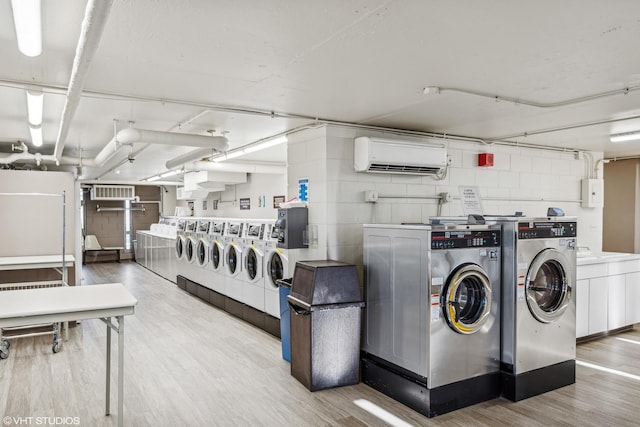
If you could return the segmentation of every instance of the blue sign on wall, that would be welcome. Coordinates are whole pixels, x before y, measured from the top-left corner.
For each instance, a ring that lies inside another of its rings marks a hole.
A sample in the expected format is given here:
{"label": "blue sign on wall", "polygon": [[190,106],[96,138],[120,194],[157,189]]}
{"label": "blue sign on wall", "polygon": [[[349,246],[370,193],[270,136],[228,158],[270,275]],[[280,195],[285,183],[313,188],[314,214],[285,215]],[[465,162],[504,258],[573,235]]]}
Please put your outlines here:
{"label": "blue sign on wall", "polygon": [[308,201],[309,185],[309,178],[299,178],[298,181],[298,199],[301,201]]}

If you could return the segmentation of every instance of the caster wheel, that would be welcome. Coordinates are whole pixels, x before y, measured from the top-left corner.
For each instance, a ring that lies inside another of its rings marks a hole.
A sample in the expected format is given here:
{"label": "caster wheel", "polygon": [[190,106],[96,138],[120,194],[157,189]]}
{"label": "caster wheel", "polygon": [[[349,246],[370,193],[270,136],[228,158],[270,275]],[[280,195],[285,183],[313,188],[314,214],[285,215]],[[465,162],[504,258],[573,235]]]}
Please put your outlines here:
{"label": "caster wheel", "polygon": [[4,347],[7,349],[9,349],[10,345],[11,345],[9,341],[8,340],[4,340],[3,343]]}
{"label": "caster wheel", "polygon": [[60,350],[60,345],[59,343],[55,343],[54,345],[53,343],[52,349],[53,353],[58,353]]}
{"label": "caster wheel", "polygon": [[6,350],[0,349],[0,350],[0,359],[7,359],[9,355],[9,352],[7,348]]}

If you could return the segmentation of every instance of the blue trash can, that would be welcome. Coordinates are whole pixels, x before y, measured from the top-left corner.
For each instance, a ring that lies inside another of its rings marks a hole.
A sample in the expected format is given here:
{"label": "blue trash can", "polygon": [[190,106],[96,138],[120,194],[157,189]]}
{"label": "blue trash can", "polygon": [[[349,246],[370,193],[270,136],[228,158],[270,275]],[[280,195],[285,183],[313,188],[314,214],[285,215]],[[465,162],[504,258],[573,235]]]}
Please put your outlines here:
{"label": "blue trash can", "polygon": [[278,279],[276,282],[279,287],[280,322],[281,341],[282,351],[282,356],[284,360],[291,362],[290,333],[290,312],[287,297],[290,293],[292,280],[290,277],[289,279]]}

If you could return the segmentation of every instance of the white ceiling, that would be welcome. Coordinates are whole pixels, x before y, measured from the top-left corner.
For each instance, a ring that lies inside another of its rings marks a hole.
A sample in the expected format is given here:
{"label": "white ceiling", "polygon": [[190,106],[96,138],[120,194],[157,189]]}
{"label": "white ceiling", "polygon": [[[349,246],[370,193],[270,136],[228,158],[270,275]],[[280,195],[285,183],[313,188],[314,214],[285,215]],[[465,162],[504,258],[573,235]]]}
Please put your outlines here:
{"label": "white ceiling", "polygon": [[[64,145],[64,156],[93,158],[114,135],[114,126],[119,130],[133,122],[136,128],[227,136],[231,147],[237,147],[314,122],[313,118],[489,139],[500,138],[521,142],[604,152],[606,156],[640,155],[638,142],[611,144],[608,135],[640,129],[640,119],[626,119],[640,115],[640,90],[559,107],[535,107],[450,91],[424,95],[424,87],[461,88],[504,98],[553,103],[640,85],[640,55],[636,53],[640,37],[640,1],[519,1],[351,0],[297,1],[288,0],[200,1],[114,0],[102,38],[90,66],[82,97]],[[65,100],[65,89],[68,84],[87,1],[78,0],[43,1],[43,54],[35,59],[22,56],[17,49],[9,0],[0,0],[0,151],[8,153],[16,140],[26,141],[31,153],[53,154]],[[165,162],[194,148],[135,144],[136,161],[116,167],[130,152],[125,148],[102,168],[83,168],[83,178],[134,181],[165,171]],[[45,87],[44,147],[31,147],[26,117],[25,82]],[[281,146],[242,159],[285,162],[286,150]],[[608,122],[561,131],[537,132],[594,122]]]}

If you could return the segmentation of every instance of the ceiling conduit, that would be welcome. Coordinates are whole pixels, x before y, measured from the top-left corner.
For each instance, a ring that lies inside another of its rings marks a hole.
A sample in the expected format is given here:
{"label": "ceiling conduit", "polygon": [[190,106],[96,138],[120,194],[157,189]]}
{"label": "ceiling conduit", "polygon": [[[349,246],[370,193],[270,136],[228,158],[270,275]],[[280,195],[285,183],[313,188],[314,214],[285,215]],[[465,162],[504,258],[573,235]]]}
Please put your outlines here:
{"label": "ceiling conduit", "polygon": [[284,163],[280,164],[259,164],[251,163],[229,162],[219,163],[204,161],[197,161],[183,165],[185,172],[196,171],[210,171],[233,172],[258,173],[269,174],[286,174],[286,166]]}
{"label": "ceiling conduit", "polygon": [[53,155],[57,161],[61,158],[69,129],[80,100],[90,64],[96,51],[107,21],[114,0],[89,0],[85,10],[85,16],[82,25],[81,32],[76,51],[65,104]]}

